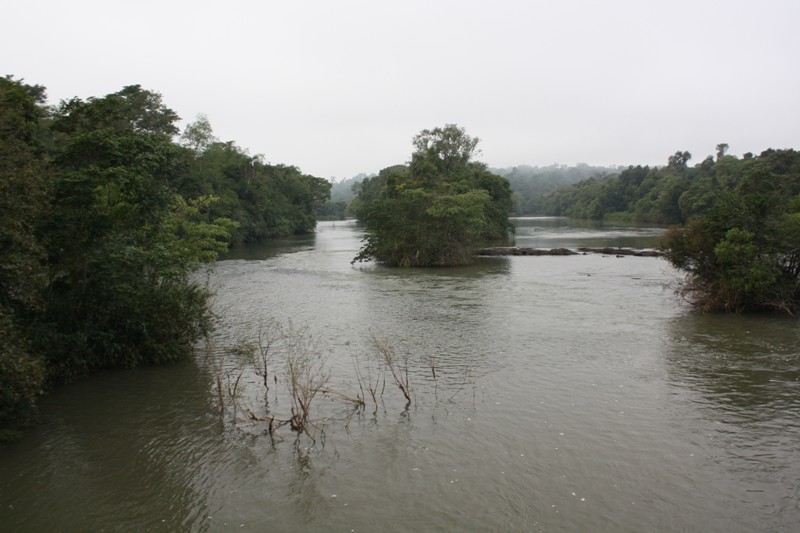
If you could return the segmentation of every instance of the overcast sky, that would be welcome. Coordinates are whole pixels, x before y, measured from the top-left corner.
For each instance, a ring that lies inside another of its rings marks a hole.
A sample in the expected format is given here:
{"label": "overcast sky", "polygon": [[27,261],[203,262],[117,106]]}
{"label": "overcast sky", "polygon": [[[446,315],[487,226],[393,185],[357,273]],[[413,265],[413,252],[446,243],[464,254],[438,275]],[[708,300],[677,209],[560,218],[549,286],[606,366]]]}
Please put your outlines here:
{"label": "overcast sky", "polygon": [[678,149],[692,152],[694,165],[715,151],[717,143],[727,142],[733,155],[773,148],[800,148],[800,0],[711,0],[383,1],[292,0],[268,1],[37,0],[4,3],[0,43],[0,72],[46,86],[51,104],[75,96],[102,96],[133,83],[162,94],[165,104],[189,122],[199,113],[207,114],[218,138],[231,141],[272,163],[296,164],[304,173],[341,179],[410,160],[412,137],[422,129],[456,123],[481,140],[481,160],[493,167],[583,163],[603,165],[662,164]]}

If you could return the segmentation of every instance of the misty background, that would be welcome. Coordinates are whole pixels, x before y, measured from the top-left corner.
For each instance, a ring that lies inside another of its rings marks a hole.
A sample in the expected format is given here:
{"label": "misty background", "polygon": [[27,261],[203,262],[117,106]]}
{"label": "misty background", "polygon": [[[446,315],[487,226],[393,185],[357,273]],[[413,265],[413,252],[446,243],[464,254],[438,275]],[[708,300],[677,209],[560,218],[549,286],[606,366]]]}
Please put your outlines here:
{"label": "misty background", "polygon": [[454,122],[482,140],[480,159],[493,168],[585,163],[600,166],[639,164],[662,165],[675,150],[689,150],[694,165],[713,152],[718,143],[729,143],[731,155],[796,146],[800,131],[800,76],[795,57],[800,47],[800,4],[792,0],[740,1],[532,1],[343,2],[155,1],[46,1],[4,5],[1,71],[47,87],[50,104],[72,97],[102,96],[134,83],[157,92],[188,124],[200,113],[207,115],[219,140],[231,140],[269,162],[295,165],[308,174],[340,180],[409,160],[412,137],[421,130]]}

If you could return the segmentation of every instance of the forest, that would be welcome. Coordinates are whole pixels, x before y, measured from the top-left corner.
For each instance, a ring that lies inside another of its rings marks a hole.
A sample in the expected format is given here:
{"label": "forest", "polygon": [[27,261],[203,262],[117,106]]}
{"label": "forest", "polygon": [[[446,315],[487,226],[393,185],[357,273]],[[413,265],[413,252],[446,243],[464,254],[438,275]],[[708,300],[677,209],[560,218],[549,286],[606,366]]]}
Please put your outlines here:
{"label": "forest", "polygon": [[232,244],[314,231],[316,210],[329,198],[330,184],[325,180],[304,174],[297,167],[265,164],[260,156],[251,156],[234,143],[217,141],[207,119],[201,116],[180,134],[177,114],[163,103],[160,95],[134,84],[104,97],[73,98],[53,106],[46,105],[46,88],[9,77],[0,78],[0,211],[3,215],[0,241],[0,437],[11,437],[33,419],[37,397],[46,389],[101,369],[166,363],[190,356],[195,342],[209,331],[212,316],[208,303],[210,292],[193,274],[201,265],[212,261]]}
{"label": "forest", "polygon": [[726,154],[728,148],[727,144],[719,144],[716,157],[709,156],[696,166],[690,166],[691,154],[685,151],[679,151],[669,157],[665,166],[631,166],[610,175],[595,175],[588,179],[555,190],[545,198],[541,213],[553,216],[568,216],[576,218],[622,222],[649,223],[663,225],[686,223],[692,217],[706,212],[720,194],[735,187],[742,173],[743,165],[755,157],[748,152],[741,160]]}

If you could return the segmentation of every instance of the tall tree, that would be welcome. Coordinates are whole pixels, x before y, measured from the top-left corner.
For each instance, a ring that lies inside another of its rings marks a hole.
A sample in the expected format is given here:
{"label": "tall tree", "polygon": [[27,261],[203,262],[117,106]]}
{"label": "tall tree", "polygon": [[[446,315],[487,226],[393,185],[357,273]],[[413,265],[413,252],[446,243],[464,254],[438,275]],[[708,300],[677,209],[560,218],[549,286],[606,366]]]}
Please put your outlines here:
{"label": "tall tree", "polygon": [[213,129],[207,116],[203,114],[198,114],[194,122],[187,125],[181,136],[181,143],[198,153],[203,153],[212,143],[219,141],[213,134]]}
{"label": "tall tree", "polygon": [[28,341],[31,319],[42,307],[41,291],[46,281],[45,271],[41,265],[46,252],[37,239],[35,230],[38,219],[48,208],[47,166],[41,141],[41,122],[44,116],[44,89],[39,86],[31,86],[10,77],[0,78],[0,212],[3,218],[0,232],[0,441],[14,434],[14,429],[25,425],[32,420],[36,400],[41,391],[45,372],[44,361],[34,353]]}
{"label": "tall tree", "polygon": [[173,360],[189,354],[193,342],[204,332],[209,320],[205,290],[190,279],[189,274],[201,261],[211,259],[225,244],[234,224],[227,220],[201,220],[202,201],[187,202],[177,194],[172,184],[179,148],[172,141],[177,115],[160,103],[160,96],[132,85],[107,97],[65,102],[56,112],[53,128],[62,134],[54,158],[54,194],[51,208],[41,225],[41,238],[48,251],[49,286],[47,291],[46,320],[52,327],[39,338],[38,348],[47,355],[52,377],[67,380],[70,376],[99,368],[136,365]]}

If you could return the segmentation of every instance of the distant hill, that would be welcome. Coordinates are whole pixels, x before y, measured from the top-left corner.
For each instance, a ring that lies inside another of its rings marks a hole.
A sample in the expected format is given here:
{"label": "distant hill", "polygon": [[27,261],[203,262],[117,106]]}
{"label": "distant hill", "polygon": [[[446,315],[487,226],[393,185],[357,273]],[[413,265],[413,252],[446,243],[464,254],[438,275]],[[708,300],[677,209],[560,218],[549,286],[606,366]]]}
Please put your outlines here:
{"label": "distant hill", "polygon": [[341,181],[332,183],[330,199],[321,207],[316,212],[317,219],[322,220],[342,220],[353,215],[348,209],[355,196],[353,186],[370,177],[376,174],[361,173],[357,175]]}

